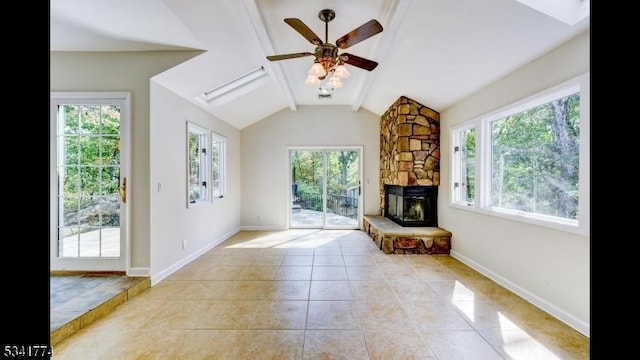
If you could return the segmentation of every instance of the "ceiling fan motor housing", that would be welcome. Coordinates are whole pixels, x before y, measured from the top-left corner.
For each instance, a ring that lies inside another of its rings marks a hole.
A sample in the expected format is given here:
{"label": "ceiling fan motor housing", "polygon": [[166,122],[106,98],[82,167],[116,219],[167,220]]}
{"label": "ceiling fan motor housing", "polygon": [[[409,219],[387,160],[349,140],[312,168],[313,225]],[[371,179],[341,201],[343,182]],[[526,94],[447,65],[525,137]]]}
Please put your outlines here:
{"label": "ceiling fan motor housing", "polygon": [[314,54],[317,60],[323,67],[327,73],[335,66],[339,59],[338,56],[338,48],[334,45],[330,43],[325,43],[317,47]]}

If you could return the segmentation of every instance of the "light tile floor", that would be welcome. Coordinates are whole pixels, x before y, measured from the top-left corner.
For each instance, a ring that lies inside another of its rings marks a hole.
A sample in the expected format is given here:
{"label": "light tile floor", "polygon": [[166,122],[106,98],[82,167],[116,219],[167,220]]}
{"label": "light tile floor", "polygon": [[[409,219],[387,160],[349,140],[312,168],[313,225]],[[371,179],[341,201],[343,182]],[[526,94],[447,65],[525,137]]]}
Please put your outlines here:
{"label": "light tile floor", "polygon": [[418,255],[384,255],[364,232],[355,230],[290,230],[271,232],[248,231],[239,233],[100,319],[55,346],[53,350],[56,359],[361,359],[588,359],[590,342],[588,338],[451,257]]}

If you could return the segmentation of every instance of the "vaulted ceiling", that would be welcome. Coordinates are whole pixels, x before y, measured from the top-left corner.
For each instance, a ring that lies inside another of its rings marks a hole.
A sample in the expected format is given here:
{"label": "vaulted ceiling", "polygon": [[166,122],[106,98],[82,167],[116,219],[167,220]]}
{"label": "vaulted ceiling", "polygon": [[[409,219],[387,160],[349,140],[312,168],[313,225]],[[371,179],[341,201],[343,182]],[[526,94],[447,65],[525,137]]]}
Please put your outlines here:
{"label": "vaulted ceiling", "polygon": [[[277,0],[51,0],[50,51],[101,51],[204,50],[201,54],[156,76],[154,80],[217,117],[241,129],[287,107],[294,112],[300,105],[349,105],[354,111],[363,108],[380,115],[402,94],[440,111],[577,35],[590,29],[589,0],[324,0],[317,1]],[[379,62],[372,72],[347,64],[351,76],[343,80],[344,86],[333,91],[331,99],[319,99],[318,88],[303,85],[314,56],[270,62],[265,57],[271,55],[314,51],[315,46],[285,22],[284,18],[298,18],[324,41],[334,44],[337,39],[372,19],[381,23],[384,31],[341,51]],[[261,66],[265,68],[268,75],[259,84],[241,89],[224,102],[202,102],[202,94]],[[336,15],[326,29],[318,14],[323,9],[333,9]]]}

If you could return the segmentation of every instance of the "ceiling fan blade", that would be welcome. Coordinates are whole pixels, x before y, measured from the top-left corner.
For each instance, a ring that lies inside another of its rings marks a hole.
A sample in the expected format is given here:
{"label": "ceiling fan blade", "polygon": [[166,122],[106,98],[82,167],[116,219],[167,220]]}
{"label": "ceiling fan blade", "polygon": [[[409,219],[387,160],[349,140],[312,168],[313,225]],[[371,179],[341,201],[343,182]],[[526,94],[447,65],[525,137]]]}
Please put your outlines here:
{"label": "ceiling fan blade", "polygon": [[283,20],[304,37],[310,42],[315,45],[319,45],[323,44],[323,41],[305,24],[301,20],[297,18],[286,18]]}
{"label": "ceiling fan blade", "polygon": [[374,69],[378,66],[378,63],[374,61],[354,55],[346,53],[342,53],[340,57],[346,57],[345,63],[364,69],[370,71]]}
{"label": "ceiling fan blade", "polygon": [[266,58],[271,61],[276,61],[294,58],[296,58],[308,56],[312,56],[315,54],[308,52],[303,52],[299,53],[293,53],[289,54],[275,55],[267,56]]}
{"label": "ceiling fan blade", "polygon": [[373,19],[346,34],[337,40],[336,41],[336,45],[338,48],[345,49],[358,43],[366,39],[383,31],[382,26],[377,20]]}

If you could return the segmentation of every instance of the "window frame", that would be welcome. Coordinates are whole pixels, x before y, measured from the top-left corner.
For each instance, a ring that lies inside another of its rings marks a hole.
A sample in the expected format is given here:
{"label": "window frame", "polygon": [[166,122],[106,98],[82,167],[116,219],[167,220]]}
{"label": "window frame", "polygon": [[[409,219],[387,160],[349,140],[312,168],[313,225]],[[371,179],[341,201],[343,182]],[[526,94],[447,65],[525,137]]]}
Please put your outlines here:
{"label": "window frame", "polygon": [[[220,199],[224,198],[226,191],[226,156],[227,138],[224,136],[215,132],[211,132],[211,180],[211,184],[212,200]],[[218,161],[219,177],[219,183],[216,187],[213,172],[214,167],[213,164],[216,160]],[[218,155],[217,159],[215,159],[213,150],[214,144],[219,144]],[[219,194],[215,194],[217,189],[219,189]]]}
{"label": "window frame", "polygon": [[[186,140],[185,144],[186,152],[186,199],[187,207],[190,207],[209,202],[211,197],[210,195],[211,191],[209,186],[210,182],[209,167],[208,159],[210,139],[210,131],[207,129],[195,123],[186,120]],[[190,184],[191,170],[190,137],[192,133],[200,136],[200,142],[204,139],[205,145],[203,147],[201,143],[199,148],[206,150],[204,152],[200,151],[198,156],[199,160],[199,170],[198,174],[200,183],[201,192],[201,198],[192,201],[190,196],[191,190],[191,182]]]}
{"label": "window frame", "polygon": [[[477,185],[477,170],[474,175],[476,183],[474,193],[474,198],[472,202],[463,200],[462,193],[463,186],[462,185],[462,169],[463,163],[462,158],[463,136],[465,131],[474,130],[476,133],[476,142],[477,144],[478,130],[474,124],[465,124],[452,130],[452,170],[451,197],[453,203],[463,206],[474,206],[477,202],[477,192],[478,194]],[[478,169],[478,153],[476,149],[475,168]],[[456,150],[457,147],[460,150]]]}
{"label": "window frame", "polygon": [[[589,178],[590,171],[589,164],[590,134],[589,101],[590,101],[589,72],[581,75],[488,113],[462,123],[451,128],[450,133],[451,175],[450,186],[450,197],[449,206],[455,208],[560,230],[585,235],[589,234],[590,221],[589,200],[590,187]],[[578,219],[569,219],[508,209],[491,207],[491,165],[492,149],[491,128],[492,122],[576,92],[580,92],[580,123],[579,146],[579,163],[578,174],[579,192]],[[475,203],[459,201],[454,184],[461,181],[460,157],[454,151],[456,146],[461,146],[462,132],[474,128],[476,132],[476,160],[475,187]]]}

